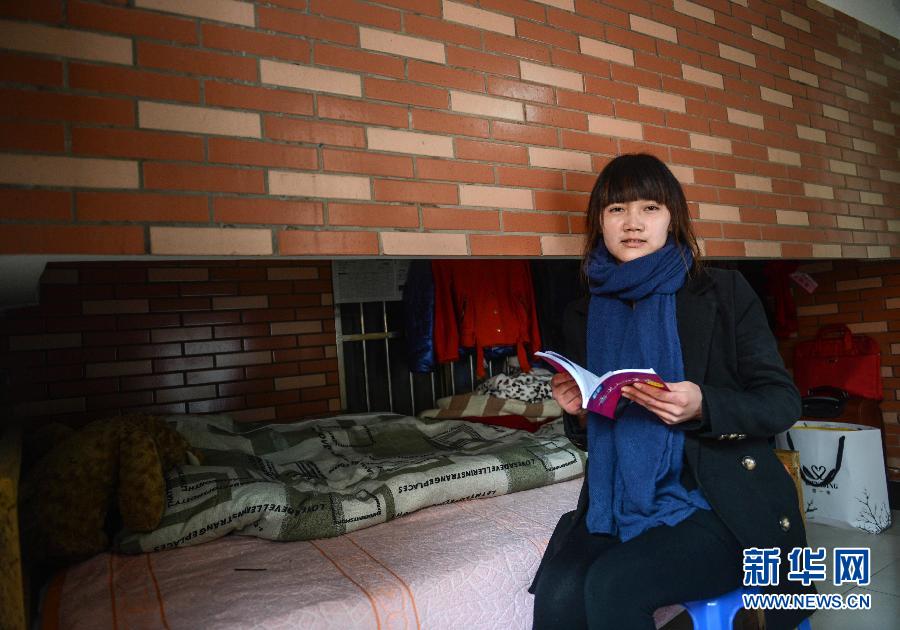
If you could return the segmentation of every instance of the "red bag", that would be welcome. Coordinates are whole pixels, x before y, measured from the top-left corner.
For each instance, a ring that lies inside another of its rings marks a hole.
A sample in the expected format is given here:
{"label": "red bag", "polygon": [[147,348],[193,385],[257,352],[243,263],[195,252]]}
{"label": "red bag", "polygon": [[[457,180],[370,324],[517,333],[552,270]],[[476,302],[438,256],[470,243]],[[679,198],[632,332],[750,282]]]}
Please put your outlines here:
{"label": "red bag", "polygon": [[847,325],[835,324],[820,328],[815,339],[797,343],[794,352],[794,380],[802,395],[807,395],[810,389],[822,386],[829,386],[842,389],[853,395],[876,400],[883,399],[881,379],[881,353],[877,342],[868,336],[852,334]]}

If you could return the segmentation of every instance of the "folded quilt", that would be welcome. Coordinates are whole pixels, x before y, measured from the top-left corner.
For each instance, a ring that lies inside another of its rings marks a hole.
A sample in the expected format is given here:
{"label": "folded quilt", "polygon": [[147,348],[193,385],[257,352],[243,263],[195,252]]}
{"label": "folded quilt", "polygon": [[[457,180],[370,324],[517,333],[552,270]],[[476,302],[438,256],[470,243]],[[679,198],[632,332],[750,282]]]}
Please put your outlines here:
{"label": "folded quilt", "polygon": [[518,415],[523,416],[534,422],[542,422],[562,416],[562,410],[558,403],[551,399],[532,403],[527,403],[523,401],[478,394],[462,394],[443,398],[437,400],[438,408],[424,411],[418,415],[422,418],[437,418],[444,419],[483,416]]}
{"label": "folded quilt", "polygon": [[160,526],[151,533],[121,532],[116,541],[117,550],[127,553],[155,551],[209,541],[232,532],[274,540],[302,540],[331,537],[377,524],[428,506],[472,498],[502,495],[567,480],[583,474],[584,456],[565,436],[560,422],[548,423],[533,434],[504,427],[449,420],[425,420],[391,414],[346,415],[291,424],[237,423],[225,415],[173,416],[168,419],[202,456],[202,466],[178,466],[167,475],[166,509]]}

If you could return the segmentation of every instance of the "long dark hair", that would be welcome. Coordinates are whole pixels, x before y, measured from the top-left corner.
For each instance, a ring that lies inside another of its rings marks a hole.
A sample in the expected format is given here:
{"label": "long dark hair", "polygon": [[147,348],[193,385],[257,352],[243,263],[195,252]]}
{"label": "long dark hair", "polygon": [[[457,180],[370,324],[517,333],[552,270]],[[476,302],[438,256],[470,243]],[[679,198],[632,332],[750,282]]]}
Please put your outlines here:
{"label": "long dark hair", "polygon": [[681,185],[666,165],[655,156],[648,154],[625,154],[615,158],[606,165],[597,178],[590,197],[587,212],[587,230],[583,260],[587,261],[589,255],[602,239],[602,210],[611,204],[632,202],[638,200],[651,200],[665,205],[669,210],[671,217],[670,227],[676,244],[691,251],[694,263],[689,271],[694,276],[702,267],[699,247],[694,233],[686,199]]}

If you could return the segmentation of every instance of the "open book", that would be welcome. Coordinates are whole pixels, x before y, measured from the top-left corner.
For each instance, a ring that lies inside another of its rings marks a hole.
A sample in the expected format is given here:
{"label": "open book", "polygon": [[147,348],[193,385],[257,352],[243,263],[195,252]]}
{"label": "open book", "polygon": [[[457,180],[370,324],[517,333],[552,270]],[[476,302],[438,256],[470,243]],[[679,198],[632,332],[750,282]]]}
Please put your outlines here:
{"label": "open book", "polygon": [[610,371],[599,377],[588,370],[556,352],[551,351],[539,352],[533,354],[543,359],[560,372],[566,371],[573,377],[581,392],[583,408],[609,418],[614,418],[618,403],[624,386],[636,383],[643,383],[669,391],[664,382],[653,369],[629,369]]}

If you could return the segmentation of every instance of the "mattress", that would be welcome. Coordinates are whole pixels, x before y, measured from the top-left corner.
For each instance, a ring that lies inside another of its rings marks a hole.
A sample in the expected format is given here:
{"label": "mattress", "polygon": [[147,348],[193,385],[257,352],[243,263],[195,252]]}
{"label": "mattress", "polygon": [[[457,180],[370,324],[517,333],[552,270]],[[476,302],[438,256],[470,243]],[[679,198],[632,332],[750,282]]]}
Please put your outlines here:
{"label": "mattress", "polygon": [[[282,542],[232,535],[201,545],[142,555],[101,554],[57,575],[45,595],[42,618],[44,628],[83,628],[126,627],[199,629],[259,628],[354,629],[409,628],[462,629],[531,628],[533,599],[527,590],[559,516],[575,507],[582,480],[578,479],[493,498],[467,500],[428,508],[392,521],[334,538],[305,541]],[[679,606],[656,611],[658,628],[680,611]]]}

